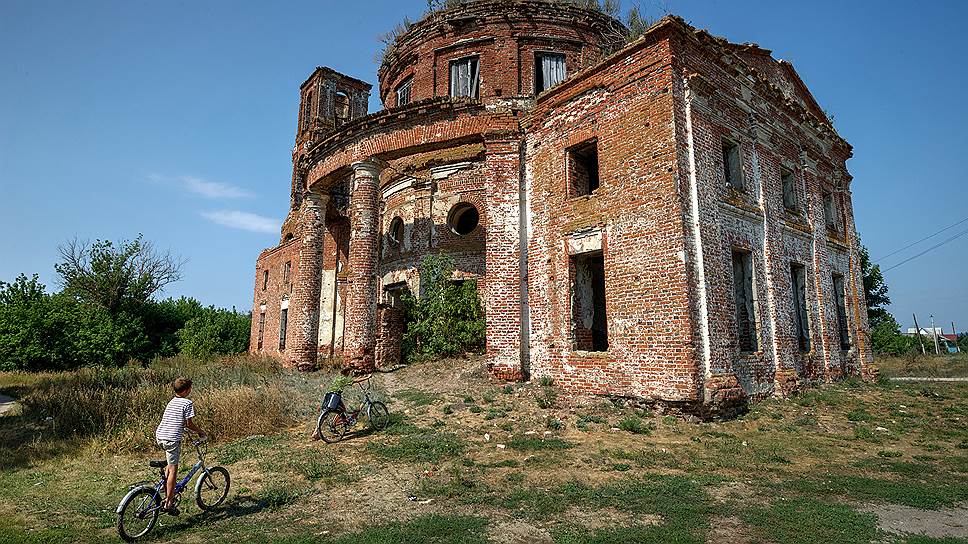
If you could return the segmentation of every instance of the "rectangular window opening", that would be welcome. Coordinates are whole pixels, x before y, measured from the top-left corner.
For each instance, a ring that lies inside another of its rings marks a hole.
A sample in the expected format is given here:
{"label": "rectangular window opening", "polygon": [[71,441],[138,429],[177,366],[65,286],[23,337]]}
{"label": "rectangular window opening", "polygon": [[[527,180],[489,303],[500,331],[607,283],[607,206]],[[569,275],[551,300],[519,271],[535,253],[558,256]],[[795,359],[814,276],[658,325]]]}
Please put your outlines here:
{"label": "rectangular window opening", "polygon": [[839,274],[833,274],[833,285],[837,315],[840,346],[842,350],[847,350],[851,348],[850,337],[848,328],[847,313],[846,296],[844,276]]}
{"label": "rectangular window opening", "polygon": [[263,348],[265,325],[266,316],[265,312],[261,312],[260,315],[258,325],[258,337],[257,350],[261,351]]}
{"label": "rectangular window opening", "polygon": [[744,183],[742,173],[740,148],[738,144],[727,140],[723,140],[722,146],[724,177],[727,185],[739,190],[744,189]]}
{"label": "rectangular window opening", "polygon": [[288,261],[284,263],[283,274],[283,282],[287,289],[290,284],[291,278],[291,270],[292,262]]}
{"label": "rectangular window opening", "polygon": [[735,249],[732,254],[732,260],[734,291],[734,297],[736,309],[737,335],[741,352],[752,353],[758,351],[757,327],[756,323],[752,256],[750,252]]}
{"label": "rectangular window opening", "polygon": [[574,349],[578,351],[603,352],[608,351],[608,331],[606,302],[604,257],[601,251],[571,256],[572,284],[572,325],[574,341]]}
{"label": "rectangular window opening", "polygon": [[263,271],[263,281],[262,290],[265,291],[267,290],[269,278],[269,273],[268,269],[267,269]]}
{"label": "rectangular window opening", "polygon": [[556,53],[535,53],[535,94],[538,94],[545,90],[549,89],[561,82],[567,77],[566,58],[564,54]]}
{"label": "rectangular window opening", "polygon": [[404,282],[389,285],[384,288],[386,304],[393,308],[400,309],[404,309],[403,300],[403,294],[409,291],[408,285]]}
{"label": "rectangular window opening", "polygon": [[801,352],[809,352],[811,348],[810,330],[807,306],[806,283],[806,269],[802,264],[793,263],[791,266],[791,283],[793,294],[793,306],[794,320],[798,342],[798,346]]}
{"label": "rectangular window opening", "polygon": [[347,94],[343,92],[336,92],[334,102],[335,111],[334,112],[334,118],[335,126],[339,127],[349,121],[350,115],[350,107],[349,98]]}
{"label": "rectangular window opening", "polygon": [[311,92],[307,92],[304,99],[303,108],[303,112],[302,127],[304,131],[310,127],[311,119],[311,109],[313,93]]}
{"label": "rectangular window opening", "polygon": [[281,309],[280,319],[279,340],[279,350],[283,352],[286,348],[287,325],[288,315],[288,308]]}
{"label": "rectangular window opening", "polygon": [[567,161],[569,189],[570,196],[582,196],[591,195],[600,185],[597,138],[567,149]]}
{"label": "rectangular window opening", "polygon": [[790,211],[797,211],[798,207],[798,201],[795,181],[795,177],[792,171],[785,169],[781,169],[781,176],[783,200],[784,207]]}
{"label": "rectangular window opening", "polygon": [[411,95],[413,80],[411,76],[397,87],[396,94],[396,106],[399,107],[409,104],[411,101]]}
{"label": "rectangular window opening", "polygon": [[450,62],[450,97],[465,97],[478,98],[479,94],[479,62],[477,56],[458,59]]}

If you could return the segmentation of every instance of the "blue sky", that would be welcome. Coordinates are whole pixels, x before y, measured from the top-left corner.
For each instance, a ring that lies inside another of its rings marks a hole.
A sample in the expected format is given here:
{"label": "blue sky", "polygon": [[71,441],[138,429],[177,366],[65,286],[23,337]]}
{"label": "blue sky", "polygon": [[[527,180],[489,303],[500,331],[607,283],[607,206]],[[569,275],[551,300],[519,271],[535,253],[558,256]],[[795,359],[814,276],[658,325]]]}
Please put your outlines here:
{"label": "blue sky", "polygon": [[[188,258],[183,279],[164,294],[193,296],[208,304],[250,309],[255,257],[278,239],[277,226],[286,213],[299,84],[320,64],[376,84],[378,37],[406,15],[416,20],[427,5],[425,0],[242,2],[213,0],[197,2],[3,0],[0,7],[0,278],[9,281],[20,272],[37,273],[52,286],[58,244],[74,236],[84,239],[145,237]],[[857,226],[874,259],[968,216],[965,169],[968,111],[963,106],[968,80],[962,37],[968,2],[924,2],[914,12],[910,3],[884,1],[790,2],[722,0],[642,0],[641,4],[654,17],[668,10],[733,41],[758,43],[794,65],[844,137],[855,146],[855,158],[850,161]],[[899,322],[909,325],[913,311],[926,322],[931,313],[948,328],[952,319],[968,330],[968,291],[963,270],[968,263],[968,235],[886,274]],[[931,241],[883,262],[888,266],[931,245]],[[932,240],[939,241],[966,228],[964,224]],[[374,91],[370,111],[382,107]]]}

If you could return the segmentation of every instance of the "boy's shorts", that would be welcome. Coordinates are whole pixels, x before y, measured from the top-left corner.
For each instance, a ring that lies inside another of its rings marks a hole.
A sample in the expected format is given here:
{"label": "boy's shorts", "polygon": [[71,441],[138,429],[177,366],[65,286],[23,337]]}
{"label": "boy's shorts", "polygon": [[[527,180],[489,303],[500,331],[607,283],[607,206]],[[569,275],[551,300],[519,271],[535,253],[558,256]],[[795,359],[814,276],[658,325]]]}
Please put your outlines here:
{"label": "boy's shorts", "polygon": [[167,464],[176,466],[179,464],[180,456],[181,441],[158,441],[157,444],[165,451]]}

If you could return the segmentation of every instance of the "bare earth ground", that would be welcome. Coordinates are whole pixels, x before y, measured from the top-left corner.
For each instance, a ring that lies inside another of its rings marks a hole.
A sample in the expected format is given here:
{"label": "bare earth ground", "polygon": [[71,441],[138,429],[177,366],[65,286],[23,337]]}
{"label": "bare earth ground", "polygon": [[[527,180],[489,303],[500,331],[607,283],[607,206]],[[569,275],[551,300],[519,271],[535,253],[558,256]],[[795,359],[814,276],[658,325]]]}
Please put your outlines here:
{"label": "bare earth ground", "polygon": [[[602,398],[570,396],[542,383],[508,384],[490,379],[480,358],[417,365],[373,377],[378,395],[389,403],[394,423],[385,433],[359,433],[334,446],[310,440],[318,399],[329,374],[288,375],[287,382],[304,409],[302,425],[271,436],[255,436],[214,447],[210,461],[229,467],[234,482],[225,508],[203,514],[187,500],[181,518],[164,517],[149,542],[490,542],[505,543],[584,542],[911,543],[968,543],[968,383],[864,383],[851,381],[815,388],[793,399],[765,401],[741,418],[726,422],[691,423],[673,416],[638,411]],[[76,453],[0,472],[0,542],[116,541],[114,508],[131,482],[151,477],[144,455],[122,455],[79,443]],[[924,368],[919,374],[957,376],[958,370]],[[885,374],[899,373],[903,363],[888,363]]]}

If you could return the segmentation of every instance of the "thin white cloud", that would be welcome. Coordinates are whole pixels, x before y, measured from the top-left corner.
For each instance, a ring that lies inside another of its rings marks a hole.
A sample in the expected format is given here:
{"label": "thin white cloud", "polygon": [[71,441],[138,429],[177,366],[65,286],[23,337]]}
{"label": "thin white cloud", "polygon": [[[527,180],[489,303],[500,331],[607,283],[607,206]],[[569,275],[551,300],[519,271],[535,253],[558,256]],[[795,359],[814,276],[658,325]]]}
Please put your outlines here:
{"label": "thin white cloud", "polygon": [[276,220],[256,214],[237,210],[217,210],[202,212],[201,215],[205,218],[217,224],[227,227],[261,233],[278,233],[280,225]]}
{"label": "thin white cloud", "polygon": [[230,199],[249,198],[253,196],[250,191],[229,183],[215,181],[211,181],[192,176],[178,176],[174,177],[155,175],[150,175],[149,179],[155,182],[174,184],[179,186],[184,190],[203,197],[213,199]]}

